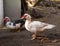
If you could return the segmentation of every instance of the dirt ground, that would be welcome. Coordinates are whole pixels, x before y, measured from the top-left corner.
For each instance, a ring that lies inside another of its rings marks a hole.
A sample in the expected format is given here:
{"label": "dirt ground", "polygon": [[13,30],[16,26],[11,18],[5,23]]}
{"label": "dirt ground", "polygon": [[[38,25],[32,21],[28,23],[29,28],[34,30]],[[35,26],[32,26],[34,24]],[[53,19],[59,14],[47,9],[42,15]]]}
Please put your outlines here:
{"label": "dirt ground", "polygon": [[[38,39],[38,38],[34,40],[30,40],[31,38],[32,33],[25,30],[26,29],[22,30],[20,31],[22,32],[12,32],[8,29],[6,30],[0,29],[0,46],[60,46],[60,12],[59,8],[56,14],[51,14],[48,18],[48,19],[43,22],[50,23],[56,25],[56,27],[55,28],[51,30],[47,30],[41,33],[41,37],[43,35],[47,37],[49,40],[44,40],[42,44],[40,41],[40,39]],[[39,19],[38,18],[38,20],[39,20]]]}

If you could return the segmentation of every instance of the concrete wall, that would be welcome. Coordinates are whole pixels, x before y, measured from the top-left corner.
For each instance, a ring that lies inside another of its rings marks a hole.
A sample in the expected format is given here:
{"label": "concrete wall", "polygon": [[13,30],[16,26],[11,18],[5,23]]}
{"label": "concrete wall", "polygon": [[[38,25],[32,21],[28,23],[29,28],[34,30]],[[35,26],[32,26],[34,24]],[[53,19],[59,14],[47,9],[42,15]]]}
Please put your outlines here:
{"label": "concrete wall", "polygon": [[10,17],[12,19],[10,20],[15,20],[20,18],[21,14],[21,0],[4,0],[4,15]]}
{"label": "concrete wall", "polygon": [[3,0],[0,0],[0,27],[2,27],[3,23]]}

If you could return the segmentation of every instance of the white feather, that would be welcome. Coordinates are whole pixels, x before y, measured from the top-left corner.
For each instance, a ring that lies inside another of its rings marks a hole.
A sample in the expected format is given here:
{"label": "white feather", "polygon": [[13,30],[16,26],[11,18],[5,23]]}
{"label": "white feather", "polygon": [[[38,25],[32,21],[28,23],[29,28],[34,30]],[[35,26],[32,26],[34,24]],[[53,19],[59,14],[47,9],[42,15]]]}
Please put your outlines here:
{"label": "white feather", "polygon": [[51,29],[55,27],[55,25],[49,24],[43,28],[47,29]]}
{"label": "white feather", "polygon": [[7,22],[6,25],[7,28],[11,29],[15,29],[20,28],[20,23],[15,25],[15,27],[12,22]]}

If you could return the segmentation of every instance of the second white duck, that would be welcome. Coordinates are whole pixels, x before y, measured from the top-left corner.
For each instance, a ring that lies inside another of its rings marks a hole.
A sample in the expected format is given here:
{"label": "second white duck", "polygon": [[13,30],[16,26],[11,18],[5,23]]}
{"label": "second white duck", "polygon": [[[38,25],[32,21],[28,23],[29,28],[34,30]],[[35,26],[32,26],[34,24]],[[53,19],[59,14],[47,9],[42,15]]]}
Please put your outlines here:
{"label": "second white duck", "polygon": [[55,25],[50,24],[41,22],[39,21],[31,21],[31,16],[29,14],[25,13],[22,18],[25,19],[26,19],[25,26],[26,29],[31,32],[35,34],[32,35],[32,40],[36,38],[36,36],[37,32],[40,32],[45,30],[46,29],[51,29],[55,27]]}

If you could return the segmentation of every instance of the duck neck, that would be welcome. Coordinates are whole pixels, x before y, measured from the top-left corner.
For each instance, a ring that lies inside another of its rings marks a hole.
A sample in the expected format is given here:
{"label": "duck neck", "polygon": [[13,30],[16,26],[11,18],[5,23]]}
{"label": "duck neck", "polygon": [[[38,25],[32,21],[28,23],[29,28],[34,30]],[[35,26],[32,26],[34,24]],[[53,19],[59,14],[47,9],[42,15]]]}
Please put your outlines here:
{"label": "duck neck", "polygon": [[25,25],[25,27],[28,31],[29,29],[29,25],[31,22],[31,20],[26,20]]}
{"label": "duck neck", "polygon": [[31,23],[31,19],[27,20],[26,21],[27,24]]}

